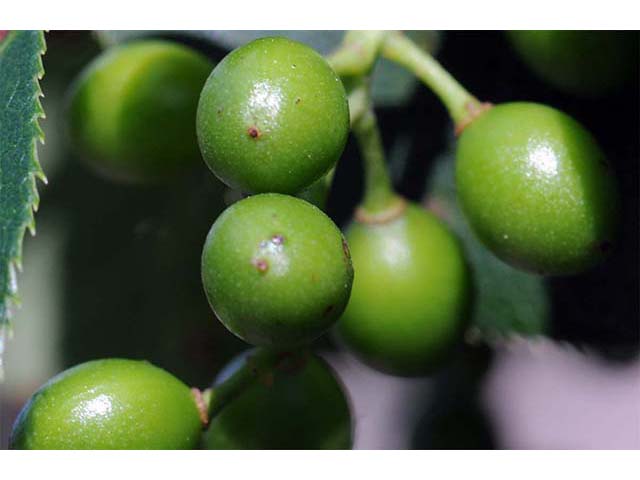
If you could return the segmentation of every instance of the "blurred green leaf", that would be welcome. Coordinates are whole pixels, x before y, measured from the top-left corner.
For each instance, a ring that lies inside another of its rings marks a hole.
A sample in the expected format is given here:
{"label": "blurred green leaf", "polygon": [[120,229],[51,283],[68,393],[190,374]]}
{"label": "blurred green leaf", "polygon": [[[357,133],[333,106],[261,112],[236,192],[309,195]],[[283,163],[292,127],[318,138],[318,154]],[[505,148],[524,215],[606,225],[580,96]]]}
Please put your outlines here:
{"label": "blurred green leaf", "polygon": [[41,57],[46,49],[43,31],[0,31],[0,256],[0,326],[8,323],[12,305],[18,302],[17,296],[16,269],[21,269],[22,240],[27,227],[35,234],[35,222],[33,212],[37,209],[39,200],[35,177],[46,180],[38,161],[36,143],[45,139],[37,121],[45,115],[40,103],[41,91],[39,81],[44,74]]}
{"label": "blurred green leaf", "polygon": [[208,304],[201,283],[200,258],[206,235],[211,225],[224,208],[222,184],[206,171],[204,166],[192,175],[174,180],[171,185],[159,187],[133,187],[105,181],[78,165],[72,165],[59,180],[71,194],[62,200],[68,216],[67,227],[68,240],[65,246],[64,296],[65,328],[62,339],[65,364],[71,366],[93,358],[118,357],[145,359],[172,372],[191,385],[206,385],[212,380],[212,374],[245,344],[229,333],[216,318]]}
{"label": "blurred green leaf", "polygon": [[[339,46],[345,32],[338,30],[307,31],[299,30],[269,30],[245,31],[241,30],[221,31],[199,30],[195,31],[101,31],[97,32],[98,39],[105,47],[135,39],[146,37],[168,37],[180,40],[190,40],[200,44],[207,44],[225,51],[229,51],[255,39],[267,36],[284,36],[307,44],[325,56]],[[405,70],[389,61],[381,59],[376,66],[373,74],[372,95],[377,106],[391,107],[404,104],[411,98],[418,84],[414,76]],[[407,33],[421,46],[432,53],[436,51],[439,43],[439,33],[432,31],[412,31]]]}
{"label": "blurred green leaf", "polygon": [[549,320],[549,299],[542,277],[516,270],[497,258],[478,241],[465,219],[458,205],[456,193],[454,167],[455,156],[451,150],[436,160],[427,189],[427,206],[439,216],[445,220],[460,238],[471,269],[475,292],[470,329],[468,330],[469,340],[484,340],[490,343],[515,335],[540,335],[546,332]]}

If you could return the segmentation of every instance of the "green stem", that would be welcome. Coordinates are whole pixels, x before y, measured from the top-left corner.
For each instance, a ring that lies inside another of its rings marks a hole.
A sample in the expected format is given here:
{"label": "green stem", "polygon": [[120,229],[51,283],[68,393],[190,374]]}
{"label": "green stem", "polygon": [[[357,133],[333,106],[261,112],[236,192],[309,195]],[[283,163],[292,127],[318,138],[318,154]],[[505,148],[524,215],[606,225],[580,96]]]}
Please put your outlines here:
{"label": "green stem", "polygon": [[371,71],[377,58],[382,43],[388,32],[376,30],[351,30],[346,33],[339,48],[326,58],[338,76],[361,76],[368,75]]}
{"label": "green stem", "polygon": [[249,387],[262,380],[264,381],[278,365],[283,357],[283,353],[265,349],[259,349],[248,357],[242,366],[236,372],[223,382],[211,389],[207,396],[207,410],[209,420],[215,416],[228,404],[245,391]]}
{"label": "green stem", "polygon": [[[335,172],[335,166],[325,175],[296,195],[306,200],[320,208],[325,210],[327,200],[332,184]],[[353,80],[352,83],[356,84],[356,88],[351,89],[348,97],[350,120],[350,124],[352,127],[357,120],[362,116],[368,107],[368,100],[366,88],[360,87],[361,80]]]}
{"label": "green stem", "polygon": [[[339,75],[347,75],[356,72],[365,72],[371,68],[377,57],[380,46],[384,37],[384,32],[374,31],[348,31],[340,48],[327,58]],[[296,195],[324,210],[329,192],[331,188],[335,171],[335,166],[324,176]],[[368,100],[365,88],[356,88],[350,90],[348,98],[351,127],[366,110]],[[345,81],[349,87],[354,82],[357,86],[360,80],[357,76]]]}
{"label": "green stem", "polygon": [[370,107],[369,91],[365,82],[360,78],[353,88],[349,92],[348,99],[350,120],[350,124],[352,128],[357,121],[361,118]]}
{"label": "green stem", "polygon": [[326,174],[297,194],[295,195],[313,204],[322,210],[326,209],[327,198],[330,192],[335,171],[335,166]]}
{"label": "green stem", "polygon": [[399,32],[392,32],[385,37],[385,42],[381,51],[383,56],[401,65],[413,73],[435,93],[446,107],[452,120],[458,125],[463,125],[469,121],[469,117],[482,110],[482,104],[472,95],[429,54],[418,47],[411,39]]}
{"label": "green stem", "polygon": [[397,196],[394,191],[387,169],[384,151],[376,116],[373,107],[370,94],[370,88],[368,82],[363,81],[357,88],[365,89],[366,107],[353,123],[352,128],[364,160],[365,176],[365,192],[362,207],[367,213],[374,214],[384,211],[396,202]]}

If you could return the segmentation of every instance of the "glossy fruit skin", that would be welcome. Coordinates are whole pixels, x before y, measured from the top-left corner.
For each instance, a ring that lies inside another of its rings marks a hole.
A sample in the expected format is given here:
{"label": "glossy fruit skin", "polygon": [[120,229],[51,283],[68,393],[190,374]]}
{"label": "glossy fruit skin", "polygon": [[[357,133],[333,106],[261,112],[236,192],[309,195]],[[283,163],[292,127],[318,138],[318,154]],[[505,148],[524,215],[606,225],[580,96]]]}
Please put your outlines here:
{"label": "glossy fruit skin", "polygon": [[232,333],[251,344],[261,346],[288,347],[307,343],[318,337],[334,323],[345,308],[351,289],[353,273],[348,247],[339,229],[321,210],[301,199],[281,194],[260,194],[236,202],[223,212],[213,225],[206,239],[202,259],[202,281],[210,304],[219,319]]}
{"label": "glossy fruit skin", "polygon": [[516,267],[539,274],[557,275],[579,273],[599,262],[612,247],[618,214],[618,201],[614,176],[594,139],[580,124],[564,113],[543,105],[531,103],[509,103],[493,107],[476,119],[462,132],[457,149],[456,183],[463,212],[481,241],[502,260]]}
{"label": "glossy fruit skin", "polygon": [[527,65],[542,79],[561,90],[578,95],[595,95],[607,93],[621,87],[632,75],[638,52],[638,32],[610,31],[574,31],[560,30],[552,31],[538,30],[536,31],[512,31],[507,34],[513,46]]}
{"label": "glossy fruit skin", "polygon": [[356,274],[349,303],[336,328],[338,336],[364,362],[381,371],[399,376],[416,376],[430,373],[437,367],[459,339],[466,321],[469,298],[469,273],[458,241],[442,222],[433,215],[414,204],[408,203],[404,213],[387,223],[371,224],[356,221],[350,225],[346,233]]}
{"label": "glossy fruit skin", "polygon": [[79,155],[95,169],[109,178],[131,183],[160,183],[199,164],[200,156],[194,122],[199,96],[213,65],[206,57],[182,45],[160,40],[142,40],[109,49],[96,58],[83,72],[73,85],[69,97],[68,117],[70,138]]}
{"label": "glossy fruit skin", "polygon": [[[257,382],[246,390],[212,419],[204,438],[204,447],[208,449],[349,449],[352,445],[352,426],[349,402],[342,386],[331,369],[322,359],[307,353],[302,365],[295,363],[301,361],[296,359],[286,368],[276,369],[270,382]],[[245,360],[250,351],[244,353],[229,364],[217,378],[216,385],[232,374]]]}
{"label": "glossy fruit skin", "polygon": [[250,193],[272,192],[294,194],[309,186],[333,167],[343,151],[349,133],[349,110],[344,86],[323,57],[306,45],[284,38],[262,38],[249,43],[233,51],[218,64],[209,77],[201,95],[197,116],[197,131],[203,158],[213,173],[229,186]]}
{"label": "glossy fruit skin", "polygon": [[11,449],[192,449],[198,445],[202,428],[198,410],[190,389],[169,373],[146,362],[122,359],[106,359],[86,362],[63,372],[50,380],[37,391],[23,408],[15,422],[10,443]]}

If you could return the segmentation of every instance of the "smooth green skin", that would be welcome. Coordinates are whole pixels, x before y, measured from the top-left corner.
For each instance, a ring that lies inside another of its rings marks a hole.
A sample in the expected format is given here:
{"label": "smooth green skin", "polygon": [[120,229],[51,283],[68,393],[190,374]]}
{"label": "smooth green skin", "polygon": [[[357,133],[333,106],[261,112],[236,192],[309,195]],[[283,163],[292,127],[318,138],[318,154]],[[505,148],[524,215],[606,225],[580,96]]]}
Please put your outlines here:
{"label": "smooth green skin", "polygon": [[346,233],[356,274],[349,303],[337,326],[337,334],[355,354],[372,367],[391,374],[403,376],[425,375],[433,371],[459,338],[465,323],[469,296],[469,275],[458,240],[436,217],[414,204],[408,204],[406,211],[399,217],[387,223],[379,224],[352,223]]}
{"label": "smooth green skin", "polygon": [[[257,382],[236,398],[212,419],[204,440],[204,447],[208,449],[350,449],[352,445],[352,426],[349,402],[340,383],[330,368],[318,357],[308,355],[303,367],[275,370],[272,385]],[[246,354],[230,363],[216,380],[216,384],[235,371],[244,361]]]}
{"label": "smooth green skin", "polygon": [[213,65],[206,57],[186,47],[166,41],[144,40],[112,48],[97,57],[83,72],[73,85],[69,99],[69,127],[71,140],[82,158],[96,170],[110,178],[126,182],[143,183],[157,183],[169,180],[174,176],[194,167],[201,161],[194,122],[199,96]]}
{"label": "smooth green skin", "polygon": [[496,106],[484,113],[462,132],[457,149],[456,182],[462,208],[472,227],[482,242],[501,259],[514,266],[534,273],[554,275],[579,273],[601,261],[611,248],[618,216],[617,192],[614,177],[593,137],[577,122],[562,112],[546,106],[532,103],[509,103]]}
{"label": "smooth green skin", "polygon": [[343,151],[349,133],[349,112],[347,98],[343,84],[322,56],[306,45],[284,38],[262,38],[249,43],[233,51],[222,60],[212,72],[202,92],[197,115],[197,131],[203,158],[213,173],[229,186],[246,192],[257,193],[271,192],[295,194],[317,180],[334,166]]}
{"label": "smooth green skin", "polygon": [[53,378],[39,389],[23,408],[14,425],[10,445],[12,449],[190,449],[197,447],[201,434],[202,426],[196,404],[189,388],[169,373],[144,361],[120,359],[106,359],[87,362],[65,371]]}
{"label": "smooth green skin", "polygon": [[607,93],[623,85],[633,73],[634,67],[637,63],[638,45],[638,32],[608,31],[512,31],[507,34],[513,46],[527,65],[542,79],[560,89],[574,94],[589,95]]}
{"label": "smooth green skin", "polygon": [[260,194],[237,202],[223,212],[213,225],[207,237],[202,256],[202,280],[210,305],[222,323],[233,333],[249,343],[260,346],[290,347],[310,342],[327,330],[337,319],[345,308],[352,287],[353,273],[348,247],[339,229],[321,210],[301,199],[280,194]]}

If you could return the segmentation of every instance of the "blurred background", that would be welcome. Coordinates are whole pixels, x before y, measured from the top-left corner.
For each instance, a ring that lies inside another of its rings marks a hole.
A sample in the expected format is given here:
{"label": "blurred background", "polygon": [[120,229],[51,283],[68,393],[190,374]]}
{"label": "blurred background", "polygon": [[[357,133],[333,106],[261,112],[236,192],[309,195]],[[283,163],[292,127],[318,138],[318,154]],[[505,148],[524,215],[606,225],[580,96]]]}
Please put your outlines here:
{"label": "blurred background", "polygon": [[[527,100],[549,104],[577,118],[595,135],[615,170],[622,194],[622,229],[618,246],[606,264],[577,277],[543,279],[512,270],[480,248],[457,210],[452,173],[452,128],[445,111],[433,95],[400,69],[381,61],[375,70],[375,99],[392,174],[398,191],[442,216],[461,238],[473,270],[476,290],[472,324],[460,353],[434,376],[418,379],[397,378],[375,372],[335,345],[329,335],[317,342],[317,350],[334,367],[351,398],[355,417],[355,448],[528,448],[640,448],[640,324],[638,243],[639,83],[638,32],[619,32],[614,34],[629,50],[618,49],[605,55],[618,55],[625,68],[621,83],[603,94],[586,94],[549,83],[529,68],[504,32],[454,32],[412,32],[462,84],[481,99],[493,102]],[[206,232],[225,205],[225,188],[203,167],[165,187],[137,187],[115,184],[96,176],[71,154],[65,134],[65,93],[78,72],[106,46],[142,35],[165,36],[184,42],[219,60],[231,48],[272,32],[53,32],[48,32],[43,83],[46,144],[38,150],[49,185],[39,185],[41,198],[36,237],[25,236],[23,273],[18,278],[22,305],[13,321],[13,339],[6,344],[4,381],[0,386],[0,445],[5,449],[13,420],[26,400],[45,380],[66,368],[91,359],[107,357],[144,358],[172,372],[190,385],[206,388],[224,364],[247,346],[224,329],[210,311],[200,283],[200,255]],[[362,193],[361,166],[355,142],[350,140],[338,168],[326,211],[340,226],[346,225]],[[280,32],[306,42],[326,54],[339,43],[342,32]],[[611,45],[602,41],[603,53]]]}

